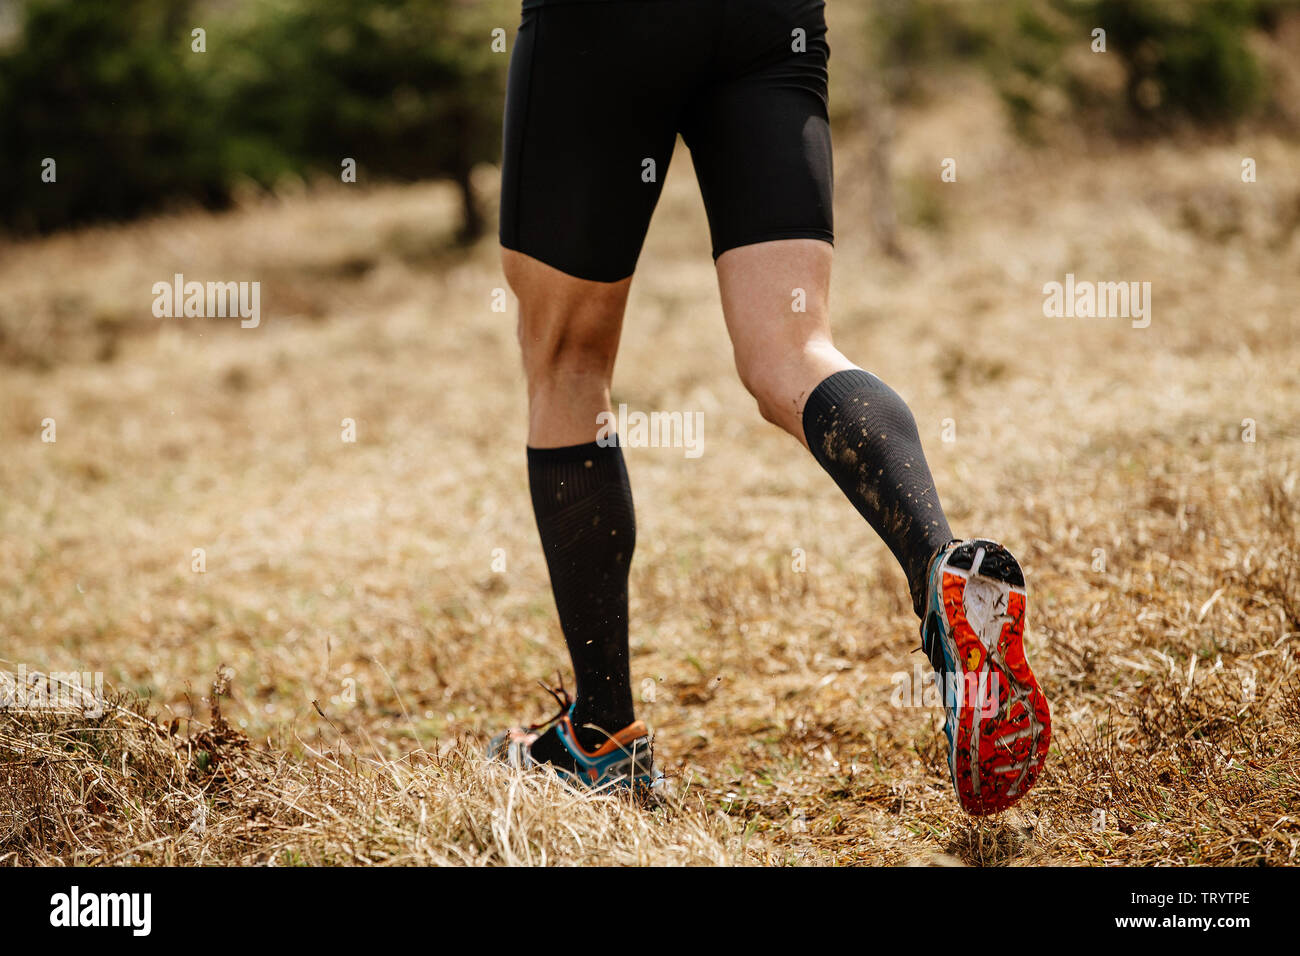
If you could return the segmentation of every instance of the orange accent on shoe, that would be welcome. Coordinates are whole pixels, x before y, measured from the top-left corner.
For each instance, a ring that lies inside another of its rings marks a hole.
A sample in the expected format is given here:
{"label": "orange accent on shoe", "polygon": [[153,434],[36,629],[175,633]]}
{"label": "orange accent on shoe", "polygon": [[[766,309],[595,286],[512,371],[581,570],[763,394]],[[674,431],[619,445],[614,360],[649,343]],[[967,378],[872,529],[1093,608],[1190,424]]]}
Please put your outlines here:
{"label": "orange accent on shoe", "polygon": [[599,748],[595,751],[587,751],[579,741],[570,717],[566,714],[560,721],[567,725],[569,738],[577,749],[586,757],[593,759],[607,755],[617,749],[624,749],[639,738],[649,735],[644,721],[638,719],[613,735]]}

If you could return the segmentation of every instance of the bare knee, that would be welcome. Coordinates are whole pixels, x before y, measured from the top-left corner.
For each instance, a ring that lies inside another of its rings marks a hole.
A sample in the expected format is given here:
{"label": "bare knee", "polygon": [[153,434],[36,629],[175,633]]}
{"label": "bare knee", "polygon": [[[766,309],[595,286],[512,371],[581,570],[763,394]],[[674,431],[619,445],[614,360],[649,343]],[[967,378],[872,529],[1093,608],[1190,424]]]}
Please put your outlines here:
{"label": "bare knee", "polygon": [[590,303],[551,300],[529,304],[521,303],[518,336],[525,373],[531,390],[540,385],[575,379],[600,379],[607,383],[612,376],[620,336],[621,310],[601,309]]}
{"label": "bare knee", "polygon": [[755,401],[762,417],[771,423],[780,424],[778,409],[781,401],[779,377],[770,366],[765,367],[761,361],[749,360],[736,353],[736,365],[739,376],[743,385]]}
{"label": "bare knee", "polygon": [[503,265],[507,281],[519,299],[520,309],[517,333],[530,390],[558,380],[599,378],[607,381],[611,375],[618,346],[630,279],[614,283],[596,282],[573,277],[520,253],[503,249]]}
{"label": "bare knee", "polygon": [[596,379],[608,384],[612,376],[618,342],[617,336],[612,337],[602,331],[578,326],[574,323],[560,323],[558,328],[552,325],[539,331],[521,322],[519,336],[525,372],[530,388],[577,379]]}
{"label": "bare knee", "polygon": [[830,374],[853,366],[835,347],[829,335],[819,331],[806,337],[765,343],[747,342],[735,351],[736,366],[742,383],[754,399],[763,418],[802,439],[802,409],[811,391]]}

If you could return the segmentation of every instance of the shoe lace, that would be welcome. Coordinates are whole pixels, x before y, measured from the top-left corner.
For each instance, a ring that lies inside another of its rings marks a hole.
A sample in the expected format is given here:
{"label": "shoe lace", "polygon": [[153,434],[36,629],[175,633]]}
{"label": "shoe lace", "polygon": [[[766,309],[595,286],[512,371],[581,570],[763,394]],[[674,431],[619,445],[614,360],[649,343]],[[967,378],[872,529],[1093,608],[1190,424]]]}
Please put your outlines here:
{"label": "shoe lace", "polygon": [[554,688],[539,680],[539,685],[554,698],[560,708],[556,714],[541,722],[532,725],[527,728],[528,732],[543,730],[564,717],[569,713],[573,705],[573,700],[564,685],[562,675],[557,675],[558,686]]}

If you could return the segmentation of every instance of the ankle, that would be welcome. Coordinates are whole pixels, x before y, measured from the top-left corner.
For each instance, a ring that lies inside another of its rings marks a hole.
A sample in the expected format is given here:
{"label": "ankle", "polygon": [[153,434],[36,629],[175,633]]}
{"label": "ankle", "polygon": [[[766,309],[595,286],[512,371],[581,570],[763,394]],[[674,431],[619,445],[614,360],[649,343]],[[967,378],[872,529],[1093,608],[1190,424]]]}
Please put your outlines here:
{"label": "ankle", "polygon": [[602,706],[579,699],[571,715],[571,722],[579,743],[589,751],[597,749],[602,746],[614,735],[632,723],[635,719],[634,710],[630,701],[625,704],[606,703]]}

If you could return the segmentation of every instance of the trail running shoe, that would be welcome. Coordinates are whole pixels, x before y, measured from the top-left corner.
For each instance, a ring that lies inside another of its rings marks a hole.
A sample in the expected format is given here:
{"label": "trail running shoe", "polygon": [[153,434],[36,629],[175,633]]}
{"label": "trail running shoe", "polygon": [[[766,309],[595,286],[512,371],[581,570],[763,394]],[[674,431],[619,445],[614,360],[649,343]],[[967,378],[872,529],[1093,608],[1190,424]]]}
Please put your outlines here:
{"label": "trail running shoe", "polygon": [[962,807],[972,815],[982,816],[1008,809],[1032,787],[1041,772],[1051,742],[1049,706],[1026,660],[1023,639],[1027,596],[1023,573],[1016,559],[1001,544],[985,539],[952,542],[935,556],[930,569],[927,612],[921,628],[922,647],[936,670],[945,703],[950,772]]}
{"label": "trail running shoe", "polygon": [[[512,728],[493,738],[488,747],[488,758],[501,760],[513,767],[524,769],[543,766],[571,784],[594,790],[628,787],[642,796],[658,795],[663,787],[663,774],[653,763],[652,740],[643,721],[637,719],[621,730],[609,736],[607,741],[595,751],[586,751],[578,741],[571,718],[575,704],[563,688],[546,688],[562,706],[560,712],[544,722],[525,728]],[[552,725],[556,725],[559,740],[573,758],[577,772],[536,760],[530,751],[531,744]]]}

